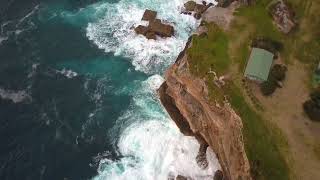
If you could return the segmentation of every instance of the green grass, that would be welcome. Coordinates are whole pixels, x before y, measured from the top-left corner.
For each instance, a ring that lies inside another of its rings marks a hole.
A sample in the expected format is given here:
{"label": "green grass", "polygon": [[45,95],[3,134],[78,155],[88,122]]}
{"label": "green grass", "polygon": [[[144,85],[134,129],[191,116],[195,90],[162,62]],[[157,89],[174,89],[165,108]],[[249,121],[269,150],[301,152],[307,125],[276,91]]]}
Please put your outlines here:
{"label": "green grass", "polygon": [[187,53],[188,55],[188,61],[191,68],[191,72],[199,76],[200,77],[204,77],[211,67],[212,70],[221,75],[227,71],[230,64],[230,59],[228,53],[228,45],[229,41],[227,36],[217,25],[213,24],[207,24],[208,32],[208,36],[203,37],[195,35],[193,37],[192,43],[192,47],[188,49]]}
{"label": "green grass", "polygon": [[230,102],[232,106],[242,119],[243,124],[244,128],[243,131],[245,147],[246,153],[249,160],[252,172],[253,178],[257,180],[263,179],[266,180],[285,180],[289,179],[289,168],[285,160],[281,151],[281,148],[285,148],[287,145],[286,139],[284,137],[281,133],[279,129],[269,123],[265,120],[247,104],[239,88],[232,84],[228,90],[227,90]]}
{"label": "green grass", "polygon": [[[248,104],[241,89],[236,84],[237,80],[230,82],[231,86],[221,89],[215,86],[213,82],[212,76],[207,74],[211,66],[219,75],[232,72],[234,79],[241,79],[248,58],[250,54],[250,44],[252,39],[259,36],[282,42],[284,47],[280,54],[282,60],[286,63],[292,63],[296,58],[304,64],[308,64],[311,68],[307,68],[310,72],[310,83],[313,70],[320,59],[320,17],[320,2],[308,0],[287,0],[292,8],[296,13],[296,17],[299,23],[298,28],[286,35],[280,32],[273,23],[272,18],[268,11],[267,7],[271,0],[258,0],[254,6],[239,8],[235,14],[235,19],[229,31],[225,32],[213,24],[206,24],[209,30],[208,37],[204,37],[194,36],[192,46],[187,52],[191,72],[199,77],[206,79],[209,92],[209,100],[214,101],[221,102],[226,94],[232,106],[242,119],[244,127],[243,132],[245,144],[245,148],[255,180],[285,180],[290,179],[291,174],[289,166],[285,161],[290,158],[287,151],[288,145],[286,139],[278,128],[269,121],[265,119]],[[320,156],[319,145],[314,148],[315,153]],[[239,66],[238,72],[233,72],[232,66]]]}

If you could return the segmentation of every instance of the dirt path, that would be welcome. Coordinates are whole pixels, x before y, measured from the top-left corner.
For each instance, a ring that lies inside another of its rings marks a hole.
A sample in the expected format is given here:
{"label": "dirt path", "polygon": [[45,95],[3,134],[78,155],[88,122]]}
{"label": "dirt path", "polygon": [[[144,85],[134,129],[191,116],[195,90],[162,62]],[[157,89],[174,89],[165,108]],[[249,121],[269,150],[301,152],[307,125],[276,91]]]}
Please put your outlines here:
{"label": "dirt path", "polygon": [[316,123],[308,120],[303,111],[302,106],[303,102],[308,98],[308,90],[306,86],[307,77],[308,77],[303,65],[296,61],[296,63],[288,67],[287,77],[284,83],[284,87],[276,91],[272,97],[264,98],[255,88],[257,97],[265,108],[265,113],[264,117],[270,118],[270,120],[276,123],[282,130],[288,139],[289,149],[291,152],[294,163],[290,164],[292,166],[297,180],[316,180],[320,179],[320,161],[315,152],[316,145],[320,143],[320,123]]}
{"label": "dirt path", "polygon": [[213,22],[217,24],[219,26],[226,30],[228,30],[230,26],[232,20],[234,16],[233,14],[235,10],[239,5],[238,1],[234,2],[228,7],[226,8],[217,7],[213,7],[209,8],[206,12],[203,13],[202,18],[204,21],[209,22]]}

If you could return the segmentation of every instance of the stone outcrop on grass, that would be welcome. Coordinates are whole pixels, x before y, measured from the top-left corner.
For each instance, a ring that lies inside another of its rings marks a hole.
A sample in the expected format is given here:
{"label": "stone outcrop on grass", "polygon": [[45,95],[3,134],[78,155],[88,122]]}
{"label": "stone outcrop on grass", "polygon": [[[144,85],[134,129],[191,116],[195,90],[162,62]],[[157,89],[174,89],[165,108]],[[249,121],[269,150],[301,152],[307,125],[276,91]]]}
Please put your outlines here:
{"label": "stone outcrop on grass", "polygon": [[294,14],[290,8],[281,0],[279,0],[279,1],[270,6],[270,11],[275,22],[279,30],[286,34],[290,32],[296,25],[294,18]]}

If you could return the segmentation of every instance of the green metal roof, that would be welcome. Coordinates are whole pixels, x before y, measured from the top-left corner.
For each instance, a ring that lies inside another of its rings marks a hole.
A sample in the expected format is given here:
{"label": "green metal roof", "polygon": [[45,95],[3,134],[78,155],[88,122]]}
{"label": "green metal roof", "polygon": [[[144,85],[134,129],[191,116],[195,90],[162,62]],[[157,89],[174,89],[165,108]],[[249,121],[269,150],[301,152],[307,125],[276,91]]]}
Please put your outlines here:
{"label": "green metal roof", "polygon": [[253,48],[245,71],[245,76],[251,79],[254,79],[260,81],[267,81],[272,63],[273,63],[273,54],[263,49],[257,48]]}

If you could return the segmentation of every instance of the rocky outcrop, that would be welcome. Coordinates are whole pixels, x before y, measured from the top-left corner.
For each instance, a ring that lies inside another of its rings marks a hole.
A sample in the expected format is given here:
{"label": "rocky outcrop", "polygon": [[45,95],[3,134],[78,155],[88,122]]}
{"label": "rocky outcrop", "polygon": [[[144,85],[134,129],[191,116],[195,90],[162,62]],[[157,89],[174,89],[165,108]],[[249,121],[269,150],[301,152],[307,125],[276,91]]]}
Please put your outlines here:
{"label": "rocky outcrop", "polygon": [[148,10],[149,9],[145,10],[144,14],[143,15],[142,20],[148,21],[152,21],[155,20],[156,16],[157,16],[157,12],[156,11]]}
{"label": "rocky outcrop", "polygon": [[149,25],[147,26],[140,25],[135,28],[134,29],[137,34],[139,34],[143,35],[148,39],[152,39],[156,40],[157,37],[155,36],[157,35],[161,37],[170,37],[174,35],[174,30],[173,26],[166,24],[162,23],[160,19],[156,19],[157,12],[149,10],[146,10],[143,15],[142,20],[144,20],[149,21]]}
{"label": "rocky outcrop", "polygon": [[227,102],[220,106],[213,104],[208,101],[208,90],[204,81],[204,80],[194,77],[189,71],[186,50],[191,43],[191,38],[190,38],[183,52],[179,56],[175,63],[168,69],[165,75],[165,81],[160,88],[158,92],[162,103],[171,117],[177,125],[182,133],[188,136],[195,136],[201,145],[197,159],[199,166],[206,165],[203,153],[205,152],[207,147],[206,144],[209,145],[216,154],[223,171],[224,177],[225,180],[236,180],[240,179],[245,180],[250,180],[250,167],[245,153],[242,134],[242,122],[240,118],[233,110]]}
{"label": "rocky outcrop", "polygon": [[290,32],[296,25],[295,21],[294,20],[294,14],[285,3],[281,0],[278,1],[272,5],[271,6],[271,13],[274,20],[274,21],[279,29],[281,31],[286,34]]}
{"label": "rocky outcrop", "polygon": [[203,0],[202,4],[197,4],[197,3],[193,1],[189,1],[184,4],[185,11],[181,12],[184,14],[192,15],[193,13],[193,15],[196,19],[200,19],[201,18],[203,13],[210,7],[214,4],[210,3],[208,4],[204,1]]}
{"label": "rocky outcrop", "polygon": [[214,180],[223,180],[223,172],[221,170],[217,170],[219,171],[216,171],[214,176]]}

